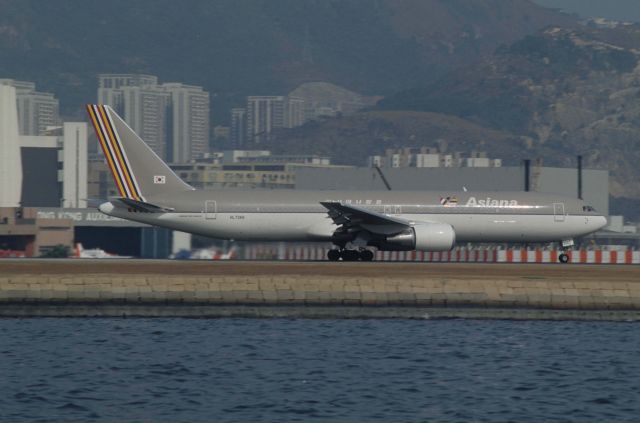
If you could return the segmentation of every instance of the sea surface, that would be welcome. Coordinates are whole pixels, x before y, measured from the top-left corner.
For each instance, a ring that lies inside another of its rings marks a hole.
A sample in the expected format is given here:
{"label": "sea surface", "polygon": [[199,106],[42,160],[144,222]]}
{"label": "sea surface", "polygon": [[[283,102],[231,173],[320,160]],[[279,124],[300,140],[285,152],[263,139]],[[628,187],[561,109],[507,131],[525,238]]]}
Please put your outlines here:
{"label": "sea surface", "polygon": [[640,324],[628,323],[465,320],[360,320],[216,319],[31,318],[27,319],[0,319],[0,422],[304,422],[308,421],[335,422],[501,422],[640,421]]}

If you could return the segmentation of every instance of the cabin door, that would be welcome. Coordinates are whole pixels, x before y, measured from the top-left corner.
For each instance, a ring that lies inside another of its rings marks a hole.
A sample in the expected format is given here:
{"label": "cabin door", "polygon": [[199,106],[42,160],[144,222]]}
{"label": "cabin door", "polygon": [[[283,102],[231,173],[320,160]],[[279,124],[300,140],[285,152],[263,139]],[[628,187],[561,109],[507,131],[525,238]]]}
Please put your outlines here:
{"label": "cabin door", "polygon": [[565,210],[564,203],[555,203],[553,204],[554,216],[554,221],[557,222],[564,222],[565,220]]}
{"label": "cabin door", "polygon": [[205,200],[205,219],[208,220],[213,220],[217,218],[217,205],[216,201],[207,200],[206,202]]}

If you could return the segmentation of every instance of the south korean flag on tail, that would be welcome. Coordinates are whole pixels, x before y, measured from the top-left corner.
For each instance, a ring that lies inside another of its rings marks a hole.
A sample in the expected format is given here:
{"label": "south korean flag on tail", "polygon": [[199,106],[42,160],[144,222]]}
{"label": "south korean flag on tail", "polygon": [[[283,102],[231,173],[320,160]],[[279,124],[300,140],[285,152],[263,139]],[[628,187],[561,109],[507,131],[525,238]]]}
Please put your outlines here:
{"label": "south korean flag on tail", "polygon": [[156,184],[165,184],[166,182],[166,177],[163,175],[155,175],[153,178],[153,183]]}

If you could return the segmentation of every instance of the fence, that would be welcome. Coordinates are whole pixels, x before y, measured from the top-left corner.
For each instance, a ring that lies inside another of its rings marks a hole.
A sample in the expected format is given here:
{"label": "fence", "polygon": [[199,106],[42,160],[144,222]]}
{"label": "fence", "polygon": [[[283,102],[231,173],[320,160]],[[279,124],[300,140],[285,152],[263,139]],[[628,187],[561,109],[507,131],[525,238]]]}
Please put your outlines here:
{"label": "fence", "polygon": [[[377,251],[375,255],[375,261],[406,261],[429,262],[476,262],[499,263],[558,263],[558,257],[562,252],[558,250],[551,250],[509,249],[505,250],[457,248],[451,251],[441,252],[401,251]],[[325,260],[328,247],[307,245],[257,244],[245,247],[243,258],[251,260],[271,259],[288,260]],[[612,264],[640,264],[640,251],[590,250],[575,250],[567,252],[572,263]]]}

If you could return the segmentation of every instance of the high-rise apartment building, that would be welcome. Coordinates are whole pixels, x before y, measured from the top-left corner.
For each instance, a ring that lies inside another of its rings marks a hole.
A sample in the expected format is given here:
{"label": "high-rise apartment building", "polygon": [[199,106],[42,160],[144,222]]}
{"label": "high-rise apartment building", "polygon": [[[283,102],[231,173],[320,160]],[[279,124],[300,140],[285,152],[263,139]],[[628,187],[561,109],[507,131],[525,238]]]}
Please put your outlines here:
{"label": "high-rise apartment building", "polygon": [[161,86],[170,96],[170,108],[168,118],[169,145],[167,151],[167,160],[176,163],[184,163],[195,159],[201,156],[209,150],[208,146],[210,129],[210,102],[209,93],[205,92],[202,87],[187,85],[179,83],[166,83]]}
{"label": "high-rise apartment building", "polygon": [[9,79],[0,79],[0,85],[11,86],[15,88],[19,128],[20,135],[42,135],[48,127],[60,125],[59,108],[59,101],[55,98],[53,94],[36,91],[35,83],[26,81],[20,81]]}
{"label": "high-rise apartment building", "polygon": [[245,145],[246,141],[247,126],[246,109],[244,108],[232,108],[231,113],[230,136],[231,144],[234,149],[241,148]]}
{"label": "high-rise apartment building", "polygon": [[265,142],[274,128],[279,128],[284,126],[284,114],[285,96],[250,96],[247,100],[247,136],[251,144],[260,144]]}
{"label": "high-rise apartment building", "polygon": [[155,87],[159,84],[157,76],[137,74],[103,74],[98,77],[99,81],[97,101],[101,104],[105,104],[109,105],[120,114],[124,114],[124,103],[122,87]]}
{"label": "high-rise apartment building", "polygon": [[167,110],[171,96],[158,86],[157,77],[149,75],[110,74],[107,75],[99,75],[98,103],[111,106],[148,145],[160,157],[166,159],[167,135]]}
{"label": "high-rise apartment building", "polygon": [[142,139],[163,159],[175,162],[186,162],[208,151],[209,129],[209,94],[199,87],[177,83],[158,84],[158,78],[151,75],[121,74],[105,74],[99,76],[98,102],[112,106]]}
{"label": "high-rise apartment building", "polygon": [[286,101],[285,118],[285,127],[290,128],[301,126],[305,123],[305,102],[302,98],[296,97],[288,96]]}
{"label": "high-rise apartment building", "polygon": [[301,98],[284,96],[250,96],[247,100],[247,137],[250,143],[259,144],[266,141],[274,129],[283,127],[290,128],[302,125],[304,122],[304,102]]}

